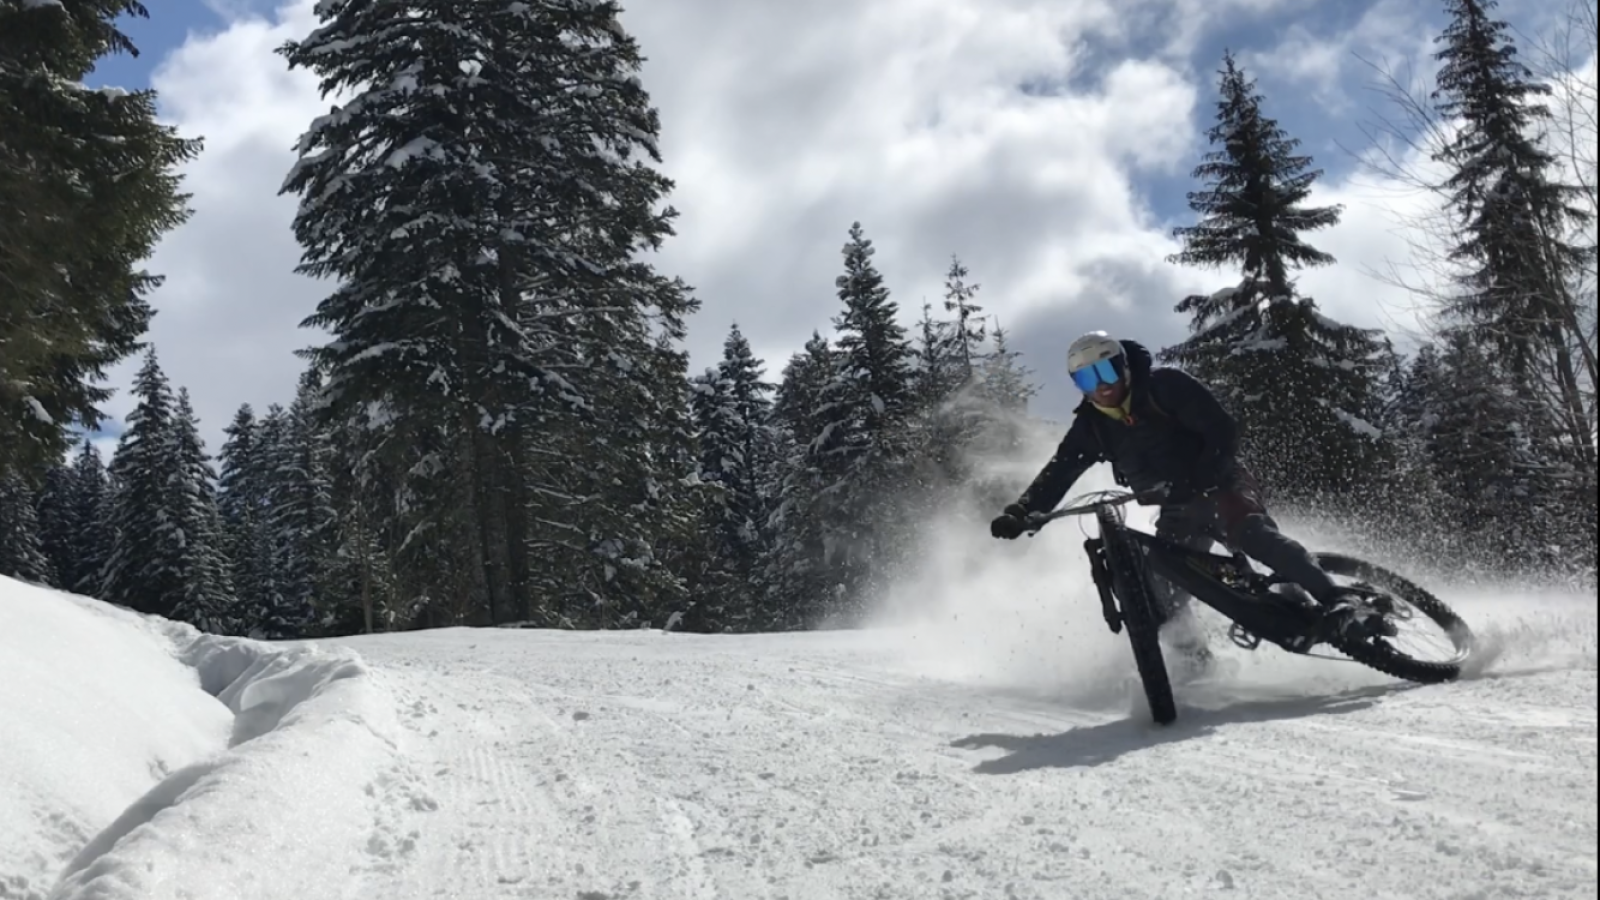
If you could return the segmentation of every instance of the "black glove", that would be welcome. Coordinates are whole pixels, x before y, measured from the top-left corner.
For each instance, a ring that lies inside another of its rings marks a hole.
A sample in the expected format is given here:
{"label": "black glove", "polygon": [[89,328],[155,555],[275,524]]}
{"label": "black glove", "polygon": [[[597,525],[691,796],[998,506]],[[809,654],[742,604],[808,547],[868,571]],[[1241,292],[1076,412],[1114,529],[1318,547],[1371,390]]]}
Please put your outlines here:
{"label": "black glove", "polygon": [[1026,529],[1024,521],[1028,514],[1026,509],[1019,504],[1014,503],[1005,507],[1001,515],[991,521],[991,535],[998,539],[1014,540],[1022,535]]}

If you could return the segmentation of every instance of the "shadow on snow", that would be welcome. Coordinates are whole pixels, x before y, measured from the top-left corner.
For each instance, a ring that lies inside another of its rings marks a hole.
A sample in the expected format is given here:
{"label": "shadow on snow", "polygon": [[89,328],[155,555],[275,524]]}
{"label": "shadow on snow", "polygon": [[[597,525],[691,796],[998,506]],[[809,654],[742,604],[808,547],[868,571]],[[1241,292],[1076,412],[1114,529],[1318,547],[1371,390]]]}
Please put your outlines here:
{"label": "shadow on snow", "polygon": [[1343,715],[1372,707],[1385,697],[1421,687],[1405,683],[1355,689],[1321,697],[1301,697],[1243,702],[1218,708],[1196,708],[1180,705],[1179,719],[1167,726],[1158,726],[1143,716],[1072,729],[1061,733],[1024,735],[999,733],[976,734],[951,742],[951,746],[960,749],[1001,749],[1008,755],[978,763],[973,770],[980,774],[1004,775],[1039,769],[1089,767],[1111,762],[1122,756],[1164,744],[1205,736],[1224,725],[1278,721],[1315,716]]}

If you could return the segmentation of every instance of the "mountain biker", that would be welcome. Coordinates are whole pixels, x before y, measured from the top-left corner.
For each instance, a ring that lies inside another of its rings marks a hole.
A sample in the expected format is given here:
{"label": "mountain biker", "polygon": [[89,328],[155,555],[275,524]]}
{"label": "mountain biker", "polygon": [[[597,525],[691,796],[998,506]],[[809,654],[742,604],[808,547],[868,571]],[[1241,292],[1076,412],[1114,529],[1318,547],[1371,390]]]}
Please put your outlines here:
{"label": "mountain biker", "polygon": [[[1022,495],[990,523],[995,538],[1014,539],[1024,534],[1027,514],[1052,510],[1077,480],[1096,462],[1110,461],[1117,483],[1141,494],[1164,488],[1155,533],[1189,548],[1205,552],[1215,540],[1259,562],[1305,589],[1328,610],[1330,626],[1344,628],[1355,618],[1353,609],[1339,602],[1343,591],[1316,563],[1305,547],[1281,532],[1263,504],[1255,477],[1237,460],[1238,426],[1207,386],[1180,369],[1154,366],[1150,352],[1137,341],[1114,339],[1101,330],[1082,335],[1068,347],[1066,368],[1084,397],[1054,455]],[[1169,620],[1188,606],[1189,597],[1164,579],[1155,578],[1159,601]],[[1183,642],[1184,652],[1206,656],[1196,633]],[[1334,613],[1350,613],[1340,620]]]}

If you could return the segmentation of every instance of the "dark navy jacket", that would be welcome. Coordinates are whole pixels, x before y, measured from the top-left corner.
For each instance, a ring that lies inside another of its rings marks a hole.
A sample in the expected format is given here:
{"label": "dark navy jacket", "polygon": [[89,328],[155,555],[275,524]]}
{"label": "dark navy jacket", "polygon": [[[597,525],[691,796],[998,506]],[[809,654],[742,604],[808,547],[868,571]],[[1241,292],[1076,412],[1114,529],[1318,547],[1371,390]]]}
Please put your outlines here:
{"label": "dark navy jacket", "polygon": [[1130,421],[1119,421],[1097,410],[1086,397],[1074,413],[1073,422],[1050,460],[1018,501],[1029,512],[1045,512],[1054,508],[1082,475],[1096,462],[1110,461],[1117,482],[1136,491],[1149,490],[1161,484],[1184,485],[1197,490],[1233,487],[1237,471],[1238,430],[1236,422],[1204,384],[1177,368],[1154,368],[1151,353],[1137,341],[1123,340],[1132,395]]}

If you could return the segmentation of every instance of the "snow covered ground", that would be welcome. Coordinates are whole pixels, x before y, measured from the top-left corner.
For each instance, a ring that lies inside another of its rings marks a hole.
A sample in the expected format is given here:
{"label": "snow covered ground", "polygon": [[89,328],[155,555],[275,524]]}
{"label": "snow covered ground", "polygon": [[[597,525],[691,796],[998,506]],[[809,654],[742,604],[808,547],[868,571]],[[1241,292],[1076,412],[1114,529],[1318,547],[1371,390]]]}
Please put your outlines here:
{"label": "snow covered ground", "polygon": [[1459,684],[1412,688],[1349,664],[1227,649],[1228,668],[1180,688],[1180,721],[1164,730],[1146,723],[1123,641],[1103,630],[1071,530],[997,549],[939,553],[886,602],[879,628],[789,635],[719,636],[458,629],[279,646],[214,636],[0,579],[0,898],[35,900],[512,900],[928,898],[1320,898],[1458,900],[1594,898],[1597,878],[1596,604],[1594,596],[1509,596],[1485,589],[1444,591],[1489,640],[1488,660]]}

